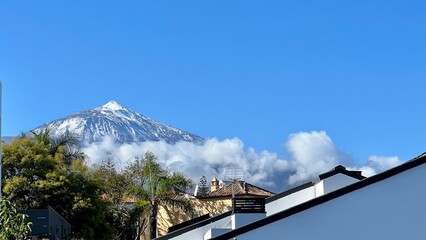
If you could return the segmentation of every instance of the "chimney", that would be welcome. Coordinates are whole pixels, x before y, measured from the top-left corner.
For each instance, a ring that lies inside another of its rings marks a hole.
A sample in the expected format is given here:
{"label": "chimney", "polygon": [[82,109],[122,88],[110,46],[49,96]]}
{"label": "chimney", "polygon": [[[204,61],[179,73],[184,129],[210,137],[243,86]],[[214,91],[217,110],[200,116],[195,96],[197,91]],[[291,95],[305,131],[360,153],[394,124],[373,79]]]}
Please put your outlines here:
{"label": "chimney", "polygon": [[219,182],[217,178],[215,177],[214,177],[211,182],[211,187],[210,192],[211,192],[215,191],[219,189]]}

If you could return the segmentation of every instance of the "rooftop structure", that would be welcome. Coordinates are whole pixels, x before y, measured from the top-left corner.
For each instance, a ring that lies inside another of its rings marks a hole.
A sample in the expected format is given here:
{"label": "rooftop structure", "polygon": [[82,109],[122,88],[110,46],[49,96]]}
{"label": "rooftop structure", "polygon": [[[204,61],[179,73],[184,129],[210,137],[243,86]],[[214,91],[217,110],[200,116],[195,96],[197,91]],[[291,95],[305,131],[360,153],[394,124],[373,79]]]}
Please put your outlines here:
{"label": "rooftop structure", "polygon": [[[269,197],[274,195],[274,193],[256,186],[252,184],[240,180],[234,179],[234,180],[226,184],[222,187],[214,190],[210,192],[206,195],[199,198],[215,198],[224,197],[229,198],[233,196],[250,196],[265,197]],[[212,179],[215,180],[216,178]]]}
{"label": "rooftop structure", "polygon": [[[192,220],[191,224],[183,224],[179,227],[172,228],[169,234],[157,239],[172,239],[176,240],[185,239],[207,239],[214,238],[241,228],[254,222],[259,221],[277,213],[332,192],[338,189],[355,183],[366,178],[358,171],[351,171],[339,165],[330,171],[322,174],[314,181],[302,185],[285,191],[276,195],[269,191],[252,185],[243,181],[235,180],[219,189],[211,192],[204,197],[206,199],[225,197],[230,198],[234,196],[231,210],[210,218],[200,218],[199,221]],[[261,203],[255,199],[263,200]]]}

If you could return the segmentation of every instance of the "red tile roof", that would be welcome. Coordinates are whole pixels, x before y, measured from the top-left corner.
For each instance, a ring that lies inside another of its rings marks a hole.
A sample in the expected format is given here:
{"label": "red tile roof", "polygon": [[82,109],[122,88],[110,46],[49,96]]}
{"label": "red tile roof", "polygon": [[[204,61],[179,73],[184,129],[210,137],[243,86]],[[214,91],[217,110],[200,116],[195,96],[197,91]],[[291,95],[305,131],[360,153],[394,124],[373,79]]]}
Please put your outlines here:
{"label": "red tile roof", "polygon": [[234,180],[221,188],[215,191],[209,193],[201,198],[208,198],[223,197],[242,196],[250,196],[269,197],[273,195],[274,195],[274,193],[256,186],[251,184],[244,181]]}

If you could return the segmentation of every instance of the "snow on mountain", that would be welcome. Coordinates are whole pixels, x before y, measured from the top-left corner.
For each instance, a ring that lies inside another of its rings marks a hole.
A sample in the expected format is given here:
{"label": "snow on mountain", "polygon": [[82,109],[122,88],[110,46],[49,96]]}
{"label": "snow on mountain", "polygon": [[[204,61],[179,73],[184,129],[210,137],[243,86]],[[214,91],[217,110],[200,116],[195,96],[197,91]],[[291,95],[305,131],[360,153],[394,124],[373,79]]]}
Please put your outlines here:
{"label": "snow on mountain", "polygon": [[64,133],[72,133],[81,138],[83,142],[91,143],[100,141],[106,136],[110,136],[118,142],[123,143],[129,143],[151,141],[164,141],[168,143],[175,143],[181,141],[200,143],[203,142],[203,138],[191,133],[163,124],[156,122],[149,118],[128,109],[115,101],[111,101],[100,107],[75,113],[65,117],[37,127],[34,131],[39,131],[46,128],[50,128],[52,136],[57,136]]}

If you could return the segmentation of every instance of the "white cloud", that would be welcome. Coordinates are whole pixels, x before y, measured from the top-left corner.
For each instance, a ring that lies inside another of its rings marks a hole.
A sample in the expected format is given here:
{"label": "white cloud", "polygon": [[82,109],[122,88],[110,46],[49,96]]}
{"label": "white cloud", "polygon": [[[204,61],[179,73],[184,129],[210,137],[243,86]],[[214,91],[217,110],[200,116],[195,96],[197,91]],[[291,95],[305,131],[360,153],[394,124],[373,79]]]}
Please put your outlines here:
{"label": "white cloud", "polygon": [[117,169],[123,169],[137,157],[142,157],[146,151],[153,152],[160,164],[165,168],[171,171],[180,171],[191,177],[197,183],[203,174],[209,179],[214,177],[225,178],[225,169],[239,168],[245,173],[244,178],[249,182],[259,186],[274,190],[281,190],[286,186],[313,180],[320,174],[328,171],[340,164],[354,169],[363,171],[363,175],[370,176],[402,163],[397,157],[370,156],[366,165],[362,166],[357,165],[351,157],[339,150],[325,131],[313,131],[290,134],[284,146],[290,155],[290,159],[283,159],[275,153],[267,151],[258,152],[252,148],[246,148],[241,140],[237,138],[227,139],[221,141],[215,138],[206,140],[204,144],[200,145],[187,142],[179,142],[175,144],[169,144],[165,142],[148,142],[129,144],[117,144],[111,138],[107,137],[101,142],[86,145],[82,150],[90,157],[89,163],[98,163],[109,158],[116,162]]}
{"label": "white cloud", "polygon": [[394,167],[403,163],[397,156],[383,156],[371,155],[373,156],[369,156],[368,161],[365,166],[353,167],[350,169],[362,171],[362,174],[367,177],[371,176],[376,174]]}
{"label": "white cloud", "polygon": [[289,166],[288,161],[281,159],[277,154],[266,151],[258,153],[253,148],[245,149],[242,141],[238,138],[228,139],[221,141],[215,138],[209,139],[203,144],[199,145],[187,142],[179,142],[173,145],[165,142],[148,142],[129,144],[116,144],[110,138],[106,138],[101,142],[87,145],[82,149],[89,157],[89,163],[94,164],[109,158],[114,160],[118,169],[123,169],[132,161],[137,157],[142,157],[146,151],[150,151],[156,156],[157,160],[162,166],[171,171],[179,171],[185,173],[197,182],[202,175],[212,178],[216,176],[224,178],[225,169],[239,168],[245,173],[244,178],[252,183],[262,186],[274,186],[273,176],[289,170]]}
{"label": "white cloud", "polygon": [[403,162],[396,156],[379,156],[373,155],[369,157],[369,164],[373,167],[378,171],[383,171],[394,167],[401,164]]}
{"label": "white cloud", "polygon": [[300,132],[289,136],[286,146],[287,151],[291,154],[292,158],[290,162],[292,169],[296,172],[289,177],[289,183],[293,184],[311,179],[322,173],[326,172],[338,165],[348,161],[348,157],[339,151],[325,131],[314,131],[310,132]]}

